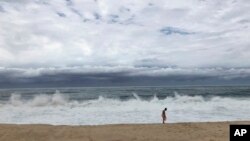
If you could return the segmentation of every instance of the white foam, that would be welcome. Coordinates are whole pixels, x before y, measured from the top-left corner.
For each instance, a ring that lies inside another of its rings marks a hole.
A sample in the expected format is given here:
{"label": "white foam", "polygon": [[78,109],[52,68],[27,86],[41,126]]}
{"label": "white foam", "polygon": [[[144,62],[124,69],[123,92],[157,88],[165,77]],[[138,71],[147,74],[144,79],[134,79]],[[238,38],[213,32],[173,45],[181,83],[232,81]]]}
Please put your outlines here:
{"label": "white foam", "polygon": [[14,106],[24,105],[23,104],[21,100],[21,95],[16,93],[13,93],[10,98],[9,103]]}
{"label": "white foam", "polygon": [[39,123],[52,124],[75,125],[88,125],[103,124],[126,123],[158,123],[162,121],[160,116],[162,108],[168,107],[168,122],[181,122],[214,121],[237,120],[249,120],[250,113],[246,111],[250,111],[250,105],[249,98],[215,97],[206,100],[201,96],[196,96],[180,95],[177,93],[172,97],[167,97],[164,99],[158,99],[156,94],[153,96],[151,100],[143,100],[135,93],[133,92],[134,98],[126,101],[122,101],[118,99],[114,99],[106,98],[101,96],[97,99],[80,101],[71,101],[58,91],[51,95],[38,95],[30,100],[23,100],[19,94],[12,94],[12,95],[7,103],[1,103],[0,115],[0,123]]}

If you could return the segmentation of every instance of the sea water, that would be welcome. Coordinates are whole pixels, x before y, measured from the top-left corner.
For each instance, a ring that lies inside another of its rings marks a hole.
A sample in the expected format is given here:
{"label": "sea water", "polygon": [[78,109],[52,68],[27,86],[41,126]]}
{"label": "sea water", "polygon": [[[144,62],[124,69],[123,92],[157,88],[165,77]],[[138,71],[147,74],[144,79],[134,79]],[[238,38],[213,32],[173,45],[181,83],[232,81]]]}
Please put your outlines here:
{"label": "sea water", "polygon": [[27,124],[42,124],[65,125],[89,125],[112,124],[141,123],[161,123],[161,112],[166,107],[168,108],[167,115],[167,122],[173,123],[180,122],[196,122],[219,121],[246,120],[250,120],[250,87],[246,86],[222,86],[209,86],[203,87],[199,86],[184,86],[182,87],[120,87],[94,88],[36,88],[14,89],[0,89],[0,123]]}

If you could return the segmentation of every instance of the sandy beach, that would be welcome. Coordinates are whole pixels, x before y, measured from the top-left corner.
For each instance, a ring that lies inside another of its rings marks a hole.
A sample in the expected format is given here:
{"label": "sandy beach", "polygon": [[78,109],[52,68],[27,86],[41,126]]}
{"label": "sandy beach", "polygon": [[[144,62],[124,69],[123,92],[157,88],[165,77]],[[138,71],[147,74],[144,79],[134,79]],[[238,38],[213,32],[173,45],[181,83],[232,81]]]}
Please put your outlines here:
{"label": "sandy beach", "polygon": [[189,141],[229,141],[229,124],[250,124],[250,121],[241,121],[239,122],[217,122],[195,123],[169,123],[164,125],[162,124],[132,124],[110,125],[88,126],[68,126],[62,125],[58,126],[48,125],[20,125],[4,124],[0,125],[0,141],[65,141]]}

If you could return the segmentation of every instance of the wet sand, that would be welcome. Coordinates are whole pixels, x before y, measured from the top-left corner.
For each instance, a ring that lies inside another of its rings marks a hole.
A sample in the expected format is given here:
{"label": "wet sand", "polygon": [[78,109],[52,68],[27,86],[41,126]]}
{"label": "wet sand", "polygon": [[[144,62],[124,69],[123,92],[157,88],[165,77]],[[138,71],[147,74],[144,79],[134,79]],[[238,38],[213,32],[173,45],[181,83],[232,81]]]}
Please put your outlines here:
{"label": "wet sand", "polygon": [[250,121],[236,122],[217,122],[195,123],[169,123],[164,125],[162,124],[130,124],[110,125],[88,126],[68,126],[62,125],[58,126],[48,125],[25,125],[3,124],[0,125],[0,141],[229,141],[229,124],[250,124]]}

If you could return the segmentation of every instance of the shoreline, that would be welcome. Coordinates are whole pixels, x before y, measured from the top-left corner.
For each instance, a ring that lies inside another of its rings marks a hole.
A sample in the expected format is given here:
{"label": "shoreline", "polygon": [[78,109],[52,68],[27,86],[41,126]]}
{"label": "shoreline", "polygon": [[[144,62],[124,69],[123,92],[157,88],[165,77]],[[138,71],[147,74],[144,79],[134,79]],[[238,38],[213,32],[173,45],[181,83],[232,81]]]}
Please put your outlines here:
{"label": "shoreline", "polygon": [[46,140],[47,141],[76,141],[80,140],[87,141],[146,141],[177,141],[181,140],[204,141],[229,141],[229,124],[250,124],[250,121],[225,121],[223,122],[186,122],[180,123],[154,124],[119,124],[97,125],[79,125],[75,126],[69,125],[59,125],[37,124],[0,124],[0,141],[40,141]]}
{"label": "shoreline", "polygon": [[[160,122],[156,123],[120,123],[102,124],[88,124],[84,125],[78,124],[80,125],[75,124],[69,125],[71,124],[56,124],[38,123],[1,123],[0,121],[0,126],[4,125],[8,125],[13,126],[18,125],[23,126],[21,125],[28,126],[33,126],[31,125],[38,126],[58,126],[81,127],[88,127],[103,126],[107,126],[128,125],[160,125],[164,125]],[[177,124],[197,124],[202,123],[200,124],[207,123],[220,123],[241,124],[241,123],[244,124],[244,123],[248,124],[249,123],[250,125],[250,119],[248,120],[235,120],[229,121],[231,120],[208,121],[199,121],[193,122],[195,121],[181,122],[169,122],[165,123],[166,125]]]}

